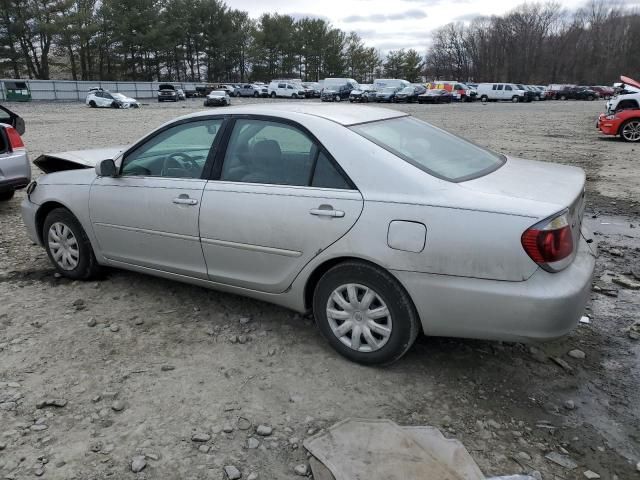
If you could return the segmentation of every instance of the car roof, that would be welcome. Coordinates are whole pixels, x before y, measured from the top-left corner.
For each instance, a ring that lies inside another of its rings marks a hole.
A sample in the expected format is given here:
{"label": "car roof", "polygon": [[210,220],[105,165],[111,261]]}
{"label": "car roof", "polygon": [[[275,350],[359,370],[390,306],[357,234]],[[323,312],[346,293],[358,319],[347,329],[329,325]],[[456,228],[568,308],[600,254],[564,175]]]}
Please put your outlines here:
{"label": "car roof", "polygon": [[[225,114],[259,115],[274,116],[291,119],[295,119],[302,115],[306,115],[318,117],[346,126],[374,121],[408,116],[406,113],[384,108],[359,106],[357,109],[352,106],[301,102],[302,103],[262,104],[255,104],[225,108]],[[184,116],[183,118],[211,115],[210,111],[203,111]]]}

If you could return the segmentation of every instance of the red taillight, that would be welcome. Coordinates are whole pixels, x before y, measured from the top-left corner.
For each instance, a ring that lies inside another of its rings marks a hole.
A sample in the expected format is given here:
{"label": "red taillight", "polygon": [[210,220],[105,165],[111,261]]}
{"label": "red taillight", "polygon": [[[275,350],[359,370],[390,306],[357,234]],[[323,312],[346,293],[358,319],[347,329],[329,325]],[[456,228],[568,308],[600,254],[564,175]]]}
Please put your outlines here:
{"label": "red taillight", "polygon": [[12,150],[20,149],[24,148],[24,144],[18,132],[14,128],[10,126],[6,126],[5,129],[8,138],[9,144]]}
{"label": "red taillight", "polygon": [[574,250],[574,246],[573,233],[567,217],[567,211],[549,220],[544,221],[532,227],[523,233],[521,240],[524,249],[533,261],[549,271],[558,271],[566,266],[566,262],[556,263],[569,258],[572,254]]}

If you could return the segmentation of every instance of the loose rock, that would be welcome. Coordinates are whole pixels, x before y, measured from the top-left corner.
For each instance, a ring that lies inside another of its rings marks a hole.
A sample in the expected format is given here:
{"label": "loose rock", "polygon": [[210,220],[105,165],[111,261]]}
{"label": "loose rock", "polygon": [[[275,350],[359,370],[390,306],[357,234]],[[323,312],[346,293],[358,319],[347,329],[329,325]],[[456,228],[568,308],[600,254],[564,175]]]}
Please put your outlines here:
{"label": "loose rock", "polygon": [[48,398],[38,402],[36,405],[37,408],[40,409],[50,406],[61,408],[66,406],[67,402],[67,400],[66,399],[56,398]]}
{"label": "loose rock", "polygon": [[253,437],[249,437],[247,441],[247,448],[250,449],[255,449],[259,447],[260,443],[257,439]]}
{"label": "loose rock", "polygon": [[137,473],[143,470],[146,466],[147,465],[146,460],[144,456],[134,456],[131,463],[131,468],[132,472]]}
{"label": "loose rock", "polygon": [[568,410],[574,410],[575,408],[575,404],[573,400],[567,400],[566,402],[565,400],[564,407]]}
{"label": "loose rock", "polygon": [[210,440],[212,436],[208,434],[203,432],[197,432],[192,435],[192,441],[197,442],[206,442]]}
{"label": "loose rock", "polygon": [[567,469],[572,470],[578,467],[577,463],[570,458],[566,455],[563,455],[556,452],[551,452],[544,456],[549,460]]}
{"label": "loose rock", "polygon": [[111,408],[115,411],[119,412],[123,410],[124,410],[125,406],[124,402],[120,400],[117,400],[113,402]]}
{"label": "loose rock", "polygon": [[271,435],[273,431],[272,427],[265,425],[259,425],[256,430],[256,433],[261,436],[269,436]]}
{"label": "loose rock", "polygon": [[259,477],[257,473],[253,472],[248,475],[247,480],[258,480]]}
{"label": "loose rock", "polygon": [[95,318],[93,317],[92,317],[87,321],[87,325],[88,327],[92,327],[96,326],[97,322]]}
{"label": "loose rock", "polygon": [[569,350],[568,355],[571,357],[577,359],[583,359],[586,357],[585,353],[581,350],[578,349],[574,349],[570,351]]}
{"label": "loose rock", "polygon": [[635,281],[630,279],[626,277],[614,277],[613,279],[612,277],[612,282],[617,284],[627,289],[635,290],[639,290],[640,288],[640,282]]}
{"label": "loose rock", "polygon": [[294,469],[295,474],[301,476],[308,476],[310,472],[309,465],[305,463],[306,464],[301,464],[297,465]]}
{"label": "loose rock", "polygon": [[118,332],[120,328],[117,324],[111,324],[109,328],[111,332]]}
{"label": "loose rock", "polygon": [[592,480],[600,479],[601,478],[599,474],[590,470],[588,470],[583,473],[583,474],[587,479]]}
{"label": "loose rock", "polygon": [[241,472],[234,466],[229,465],[231,466],[226,466],[224,467],[224,471],[226,475],[228,480],[237,480],[241,478]]}

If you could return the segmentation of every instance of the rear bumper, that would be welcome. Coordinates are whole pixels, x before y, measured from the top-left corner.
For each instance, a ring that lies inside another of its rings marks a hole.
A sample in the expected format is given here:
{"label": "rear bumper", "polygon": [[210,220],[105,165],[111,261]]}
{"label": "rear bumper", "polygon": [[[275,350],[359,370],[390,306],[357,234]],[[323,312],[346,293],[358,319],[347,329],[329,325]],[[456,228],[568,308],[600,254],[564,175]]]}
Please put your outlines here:
{"label": "rear bumper", "polygon": [[406,288],[412,298],[420,316],[425,335],[474,338],[511,341],[525,341],[546,340],[561,337],[574,328],[582,314],[590,293],[596,255],[582,238],[574,261],[569,267],[559,273],[549,273],[539,268],[527,281],[510,282],[397,271],[392,272]]}
{"label": "rear bumper", "polygon": [[27,152],[18,150],[7,155],[0,156],[0,192],[4,192],[18,189],[26,187],[30,181],[31,177],[31,169],[28,158]]}

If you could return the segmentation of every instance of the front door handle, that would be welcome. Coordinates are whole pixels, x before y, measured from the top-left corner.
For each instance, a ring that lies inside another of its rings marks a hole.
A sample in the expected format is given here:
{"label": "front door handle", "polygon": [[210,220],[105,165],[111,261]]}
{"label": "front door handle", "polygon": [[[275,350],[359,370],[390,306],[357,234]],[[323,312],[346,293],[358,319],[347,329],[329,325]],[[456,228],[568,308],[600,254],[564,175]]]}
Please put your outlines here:
{"label": "front door handle", "polygon": [[337,218],[341,218],[345,216],[345,212],[343,211],[333,209],[333,207],[329,205],[321,205],[319,208],[311,209],[309,213],[316,216],[323,216]]}
{"label": "front door handle", "polygon": [[187,194],[180,194],[179,196],[173,199],[173,203],[175,204],[190,205],[196,205],[198,204],[198,200],[190,198]]}

